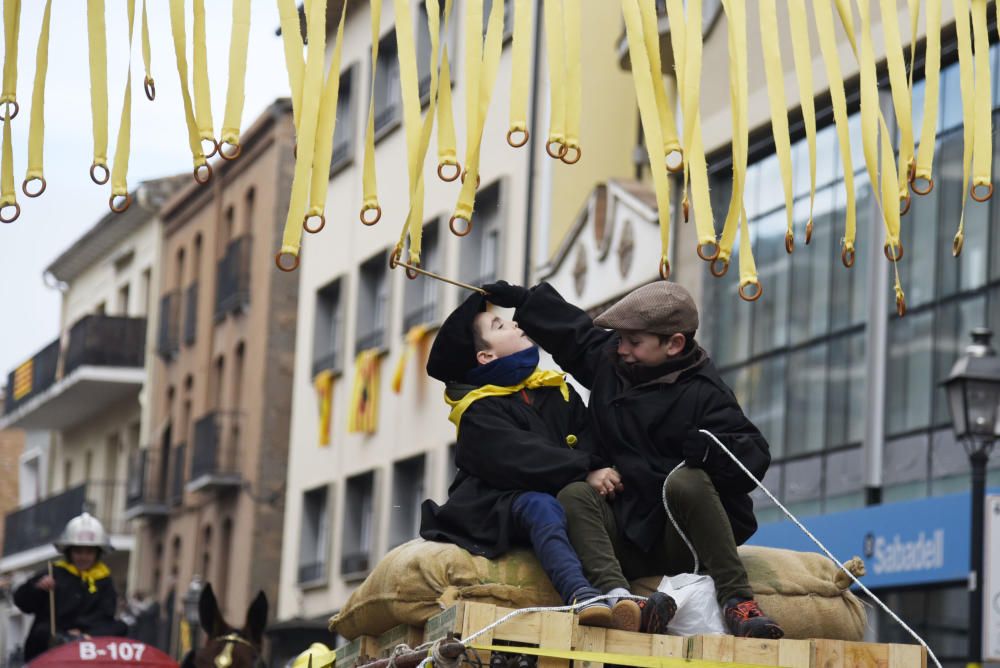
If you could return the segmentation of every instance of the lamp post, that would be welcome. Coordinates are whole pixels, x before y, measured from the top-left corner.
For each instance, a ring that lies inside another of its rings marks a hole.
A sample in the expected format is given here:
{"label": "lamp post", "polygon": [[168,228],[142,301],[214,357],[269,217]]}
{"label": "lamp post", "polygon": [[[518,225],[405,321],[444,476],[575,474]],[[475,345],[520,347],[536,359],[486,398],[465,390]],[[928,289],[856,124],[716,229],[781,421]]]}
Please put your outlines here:
{"label": "lamp post", "polygon": [[971,505],[972,513],[970,561],[968,666],[982,666],[982,625],[983,603],[982,584],[983,574],[985,483],[987,462],[994,444],[1000,434],[1000,361],[990,343],[992,331],[986,328],[976,328],[971,331],[972,343],[955,363],[948,378],[942,383],[945,387],[956,439],[962,443],[970,459],[972,474]]}
{"label": "lamp post", "polygon": [[199,604],[201,592],[204,585],[199,575],[194,575],[183,598],[183,612],[188,634],[187,640],[189,649],[193,649],[197,647],[197,637],[200,626],[199,615]]}

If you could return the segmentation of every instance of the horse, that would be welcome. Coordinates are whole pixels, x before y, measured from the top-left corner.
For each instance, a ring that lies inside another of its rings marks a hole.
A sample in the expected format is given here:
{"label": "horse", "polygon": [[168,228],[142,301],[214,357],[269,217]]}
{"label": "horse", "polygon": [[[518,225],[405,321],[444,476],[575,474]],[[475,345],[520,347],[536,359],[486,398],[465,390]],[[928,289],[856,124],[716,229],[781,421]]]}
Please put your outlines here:
{"label": "horse", "polygon": [[204,646],[187,654],[181,664],[181,668],[251,668],[264,665],[261,649],[263,634],[267,619],[268,605],[266,596],[263,591],[259,592],[247,610],[245,625],[240,629],[234,628],[225,621],[219,609],[211,584],[205,584],[199,599],[199,617],[201,626],[207,635],[208,639]]}

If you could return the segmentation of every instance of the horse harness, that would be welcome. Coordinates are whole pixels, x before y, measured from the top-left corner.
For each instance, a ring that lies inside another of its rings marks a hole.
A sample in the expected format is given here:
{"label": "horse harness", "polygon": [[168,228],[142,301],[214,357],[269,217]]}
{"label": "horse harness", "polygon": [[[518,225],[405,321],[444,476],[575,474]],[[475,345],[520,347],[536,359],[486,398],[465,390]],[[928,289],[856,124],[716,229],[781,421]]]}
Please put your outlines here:
{"label": "horse harness", "polygon": [[255,660],[259,658],[259,651],[253,643],[234,632],[226,635],[215,638],[214,641],[219,642],[224,642],[225,644],[221,652],[213,660],[214,665],[218,668],[230,668],[233,664],[233,659],[232,654],[236,644],[241,644],[247,646],[253,651]]}

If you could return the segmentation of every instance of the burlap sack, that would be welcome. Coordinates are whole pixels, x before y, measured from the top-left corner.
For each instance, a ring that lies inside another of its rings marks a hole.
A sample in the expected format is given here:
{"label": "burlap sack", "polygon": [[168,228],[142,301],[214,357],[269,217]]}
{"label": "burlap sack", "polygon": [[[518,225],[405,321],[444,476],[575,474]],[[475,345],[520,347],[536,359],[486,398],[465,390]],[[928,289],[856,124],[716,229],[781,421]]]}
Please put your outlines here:
{"label": "burlap sack", "polygon": [[[561,601],[531,552],[526,550],[514,551],[497,560],[475,557],[457,546],[416,539],[398,547],[385,556],[330,622],[330,629],[350,640],[360,635],[377,635],[399,624],[422,625],[427,619],[460,600],[492,603],[509,607],[560,605]],[[740,552],[758,600],[763,610],[781,624],[789,638],[820,638],[861,640],[866,623],[865,611],[860,601],[847,589],[850,580],[822,555],[769,548],[743,546]],[[661,579],[653,577],[633,582],[633,591],[638,594],[650,593]],[[855,564],[855,574],[864,573],[859,559]]]}

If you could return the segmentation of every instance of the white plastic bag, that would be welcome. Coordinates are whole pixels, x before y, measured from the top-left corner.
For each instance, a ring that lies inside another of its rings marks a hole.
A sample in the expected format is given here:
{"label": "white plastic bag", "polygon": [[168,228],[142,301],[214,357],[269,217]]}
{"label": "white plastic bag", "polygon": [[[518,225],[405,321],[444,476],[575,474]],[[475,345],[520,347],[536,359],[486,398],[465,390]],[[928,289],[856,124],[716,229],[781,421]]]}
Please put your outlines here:
{"label": "white plastic bag", "polygon": [[719,605],[717,601],[714,582],[710,576],[684,573],[673,576],[665,576],[657,587],[658,591],[665,593],[673,597],[678,606],[676,614],[668,625],[668,633],[674,635],[689,636],[703,634],[726,634],[727,632]]}

